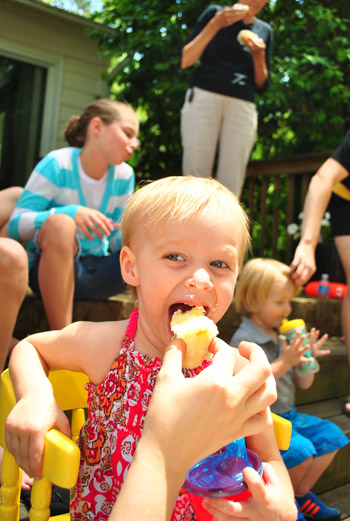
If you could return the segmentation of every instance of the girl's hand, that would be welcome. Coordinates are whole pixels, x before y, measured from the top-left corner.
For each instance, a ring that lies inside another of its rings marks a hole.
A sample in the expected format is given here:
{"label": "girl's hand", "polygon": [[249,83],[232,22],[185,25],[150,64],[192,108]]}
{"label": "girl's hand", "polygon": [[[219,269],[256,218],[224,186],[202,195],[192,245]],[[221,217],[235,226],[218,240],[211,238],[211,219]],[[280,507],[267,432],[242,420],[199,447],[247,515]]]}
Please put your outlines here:
{"label": "girl's hand", "polygon": [[295,521],[297,514],[297,510],[294,502],[290,495],[286,493],[272,466],[268,463],[263,463],[263,480],[254,469],[247,467],[243,472],[245,480],[252,495],[244,502],[236,502],[223,499],[205,498],[203,501],[203,507],[218,521]]}
{"label": "girl's hand", "polygon": [[302,362],[306,362],[309,360],[303,356],[309,347],[308,343],[304,347],[303,344],[308,335],[301,335],[297,332],[294,337],[291,343],[289,344],[284,336],[282,335],[279,336],[281,343],[282,348],[281,357],[290,367],[294,366]]}
{"label": "girl's hand", "polygon": [[320,332],[320,331],[313,327],[310,332],[310,336],[309,340],[310,348],[312,352],[314,357],[329,355],[331,352],[331,350],[321,350],[321,348],[328,338],[328,334],[324,334],[318,341],[318,339]]}
{"label": "girl's hand", "polygon": [[109,236],[116,226],[114,225],[113,221],[98,210],[82,206],[80,206],[77,211],[75,216],[75,220],[76,224],[90,240],[94,239],[93,233],[99,238],[103,240],[103,235]]}
{"label": "girl's hand", "polygon": [[28,394],[17,403],[10,413],[6,421],[5,437],[6,445],[10,453],[14,456],[17,463],[29,476],[39,480],[42,476],[42,464],[45,434],[52,428],[56,428],[71,438],[71,430],[67,417],[59,407],[56,401],[51,397],[43,396],[42,393],[33,392]]}

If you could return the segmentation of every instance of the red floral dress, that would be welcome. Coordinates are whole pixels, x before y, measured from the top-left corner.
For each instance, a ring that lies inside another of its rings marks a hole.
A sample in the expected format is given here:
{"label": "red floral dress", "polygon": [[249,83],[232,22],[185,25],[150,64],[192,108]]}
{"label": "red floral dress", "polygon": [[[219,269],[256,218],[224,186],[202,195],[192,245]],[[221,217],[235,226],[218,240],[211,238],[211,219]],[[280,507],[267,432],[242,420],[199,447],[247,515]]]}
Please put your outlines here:
{"label": "red floral dress", "polygon": [[[161,367],[161,359],[144,356],[134,349],[134,339],[137,327],[138,310],[134,310],[131,314],[120,352],[104,380],[98,385],[91,383],[87,384],[88,392],[88,419],[82,428],[78,442],[81,453],[79,476],[71,495],[71,520],[88,521],[108,519],[133,458],[137,443],[141,436],[147,410],[157,376]],[[181,488],[171,521],[194,521],[195,517],[189,495]],[[210,362],[204,362],[201,367],[191,370],[183,369],[185,377],[193,377],[206,367]],[[135,501],[137,501],[137,491],[135,491]]]}

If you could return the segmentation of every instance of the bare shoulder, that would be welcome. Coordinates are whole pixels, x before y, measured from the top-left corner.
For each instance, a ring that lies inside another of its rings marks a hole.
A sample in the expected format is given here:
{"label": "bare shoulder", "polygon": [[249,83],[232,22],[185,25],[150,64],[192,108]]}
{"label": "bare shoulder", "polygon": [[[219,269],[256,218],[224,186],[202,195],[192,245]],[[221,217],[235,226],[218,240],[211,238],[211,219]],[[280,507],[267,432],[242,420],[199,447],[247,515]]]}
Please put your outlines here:
{"label": "bare shoulder", "polygon": [[83,371],[89,376],[90,380],[97,384],[101,382],[104,377],[109,370],[116,357],[119,353],[122,341],[129,321],[125,320],[123,321],[93,322],[78,322],[69,326],[72,331],[68,333],[73,336],[83,361],[82,363]]}
{"label": "bare shoulder", "polygon": [[125,333],[128,321],[91,322],[83,321],[73,323],[59,331],[52,331],[38,334],[28,337],[28,341],[33,344],[50,369],[68,369],[86,373],[93,382],[100,383],[112,364],[119,352],[122,340]]}

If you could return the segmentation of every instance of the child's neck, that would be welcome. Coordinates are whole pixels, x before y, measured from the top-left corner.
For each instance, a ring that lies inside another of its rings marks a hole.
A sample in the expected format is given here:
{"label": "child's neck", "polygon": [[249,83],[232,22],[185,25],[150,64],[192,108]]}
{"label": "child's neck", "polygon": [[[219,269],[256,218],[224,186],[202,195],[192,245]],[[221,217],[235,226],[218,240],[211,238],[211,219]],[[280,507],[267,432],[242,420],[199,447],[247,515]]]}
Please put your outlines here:
{"label": "child's neck", "polygon": [[249,316],[249,318],[252,322],[269,336],[270,336],[276,343],[278,339],[278,335],[275,329],[270,326],[264,322],[257,316],[254,313]]}
{"label": "child's neck", "polygon": [[90,149],[84,147],[80,155],[80,159],[82,167],[85,173],[90,177],[94,179],[98,179],[102,178],[108,166],[107,162],[103,159],[99,158],[98,154],[92,152]]}

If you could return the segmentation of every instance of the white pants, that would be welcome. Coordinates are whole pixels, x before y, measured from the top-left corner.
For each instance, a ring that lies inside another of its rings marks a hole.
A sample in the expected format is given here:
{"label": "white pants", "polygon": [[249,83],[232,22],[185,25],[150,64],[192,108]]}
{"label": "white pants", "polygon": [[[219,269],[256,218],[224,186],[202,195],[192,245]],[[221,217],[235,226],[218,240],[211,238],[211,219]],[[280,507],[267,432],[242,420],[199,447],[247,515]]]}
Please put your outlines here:
{"label": "white pants", "polygon": [[239,197],[244,181],[248,161],[257,136],[257,115],[256,108],[254,103],[210,92],[194,86],[192,102],[190,101],[191,89],[187,91],[184,105],[181,112],[181,134],[183,150],[182,170],[184,175],[192,175],[200,177],[212,177],[216,150],[219,142],[218,164],[216,178]]}

